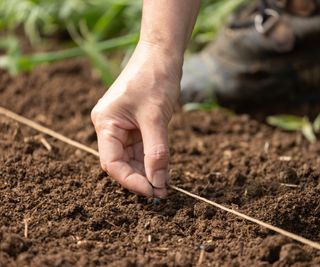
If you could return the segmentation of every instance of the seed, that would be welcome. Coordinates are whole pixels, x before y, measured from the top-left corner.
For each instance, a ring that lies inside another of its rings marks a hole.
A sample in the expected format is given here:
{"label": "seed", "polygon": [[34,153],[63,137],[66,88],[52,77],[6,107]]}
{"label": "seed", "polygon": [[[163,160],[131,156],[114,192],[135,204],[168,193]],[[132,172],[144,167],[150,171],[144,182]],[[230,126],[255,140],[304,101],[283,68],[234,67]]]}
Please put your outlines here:
{"label": "seed", "polygon": [[160,205],[161,201],[160,198],[155,198],[153,202],[154,202],[154,205]]}

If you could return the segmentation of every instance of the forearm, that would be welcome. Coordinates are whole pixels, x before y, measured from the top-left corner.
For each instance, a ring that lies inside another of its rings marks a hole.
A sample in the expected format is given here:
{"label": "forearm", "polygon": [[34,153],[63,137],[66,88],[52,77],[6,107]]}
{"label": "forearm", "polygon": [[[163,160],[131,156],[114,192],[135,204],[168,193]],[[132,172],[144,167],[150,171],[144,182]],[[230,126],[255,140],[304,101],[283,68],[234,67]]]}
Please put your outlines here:
{"label": "forearm", "polygon": [[144,0],[140,41],[149,43],[156,46],[165,51],[171,56],[176,57],[182,60],[185,49],[192,32],[198,12],[201,0]]}

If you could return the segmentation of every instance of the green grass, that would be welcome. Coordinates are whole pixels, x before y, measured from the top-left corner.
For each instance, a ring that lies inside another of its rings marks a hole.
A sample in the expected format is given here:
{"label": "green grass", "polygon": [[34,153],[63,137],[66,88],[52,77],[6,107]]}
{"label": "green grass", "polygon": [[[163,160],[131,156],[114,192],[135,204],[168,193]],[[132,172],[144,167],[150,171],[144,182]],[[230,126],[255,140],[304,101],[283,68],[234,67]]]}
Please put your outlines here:
{"label": "green grass", "polygon": [[[110,85],[119,71],[113,69],[105,56],[105,52],[116,51],[121,52],[123,59],[131,51],[138,39],[140,24],[142,0],[136,0],[53,0],[1,0],[0,5],[0,31],[5,32],[7,37],[0,39],[0,49],[6,51],[5,55],[0,57],[0,67],[6,69],[14,76],[22,71],[28,71],[40,64],[49,64],[55,61],[64,60],[69,58],[85,56],[89,58],[93,66],[99,74],[106,85]],[[195,52],[214,39],[214,36],[223,23],[228,14],[236,7],[247,0],[203,0],[201,10],[193,35],[190,46]],[[35,51],[42,47],[44,43],[50,42],[50,36],[67,35],[71,38],[65,42],[69,45],[72,40],[72,47],[64,50],[61,42],[61,50],[47,53],[32,53],[25,56],[22,52],[15,34],[21,28]]]}

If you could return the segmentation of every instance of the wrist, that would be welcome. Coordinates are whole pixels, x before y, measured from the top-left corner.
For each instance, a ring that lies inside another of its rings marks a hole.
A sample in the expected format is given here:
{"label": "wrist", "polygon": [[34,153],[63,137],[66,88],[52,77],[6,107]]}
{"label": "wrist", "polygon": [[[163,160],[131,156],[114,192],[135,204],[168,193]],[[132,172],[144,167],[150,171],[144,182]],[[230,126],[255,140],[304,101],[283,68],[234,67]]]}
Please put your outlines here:
{"label": "wrist", "polygon": [[155,59],[160,60],[159,64],[160,63],[167,65],[168,68],[174,71],[175,70],[182,74],[182,68],[184,57],[184,52],[179,49],[174,48],[176,47],[167,46],[163,44],[154,43],[154,42],[147,40],[140,39],[137,45],[136,49],[144,51],[147,55],[152,55]]}

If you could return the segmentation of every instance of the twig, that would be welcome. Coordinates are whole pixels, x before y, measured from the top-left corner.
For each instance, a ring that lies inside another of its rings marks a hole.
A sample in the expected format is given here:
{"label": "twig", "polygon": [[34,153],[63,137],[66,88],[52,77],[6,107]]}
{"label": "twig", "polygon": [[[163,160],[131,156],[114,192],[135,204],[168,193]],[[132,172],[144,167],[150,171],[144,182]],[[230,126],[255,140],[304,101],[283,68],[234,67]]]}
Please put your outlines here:
{"label": "twig", "polygon": [[[180,188],[173,185],[169,185],[170,188],[181,193],[209,204],[223,210],[233,214],[241,218],[259,225],[273,231],[297,241],[314,248],[320,250],[320,244],[277,227],[254,218],[232,209],[226,207],[213,201],[204,198]],[[0,114],[4,115],[12,119],[28,126],[43,133],[53,137],[59,140],[77,148],[85,151],[95,156],[99,157],[98,151],[66,137],[52,130],[42,126],[28,119],[13,112],[2,107],[0,107]]]}
{"label": "twig", "polygon": [[24,218],[23,223],[24,221],[24,237],[27,238],[28,238],[28,228],[29,218]]}
{"label": "twig", "polygon": [[270,146],[270,143],[269,142],[265,142],[264,147],[264,153],[267,154],[268,154]]}
{"label": "twig", "polygon": [[280,183],[281,186],[292,187],[293,188],[297,188],[301,186],[294,184],[292,184],[284,183]]}
{"label": "twig", "polygon": [[50,152],[52,151],[52,147],[49,143],[44,137],[40,137],[40,139],[39,139],[43,146]]}
{"label": "twig", "polygon": [[0,107],[0,114],[4,115],[19,122],[28,126],[36,130],[45,134],[53,137],[61,141],[70,145],[99,157],[99,153],[95,150],[84,145],[78,142],[64,136],[56,132],[37,123],[13,112],[2,107]]}
{"label": "twig", "polygon": [[200,252],[198,261],[196,266],[201,266],[201,265],[203,261],[205,252],[204,247],[204,245],[201,245],[200,248]]}
{"label": "twig", "polygon": [[320,250],[320,244],[307,239],[287,231],[259,220],[244,214],[237,211],[223,206],[215,202],[199,196],[180,188],[173,185],[170,185],[171,188],[184,194],[189,196],[207,203],[218,208],[233,214],[244,219],[252,222],[268,229],[290,238],[317,249]]}
{"label": "twig", "polygon": [[283,161],[287,162],[292,160],[292,157],[290,156],[281,156],[277,159],[281,160],[279,161]]}

